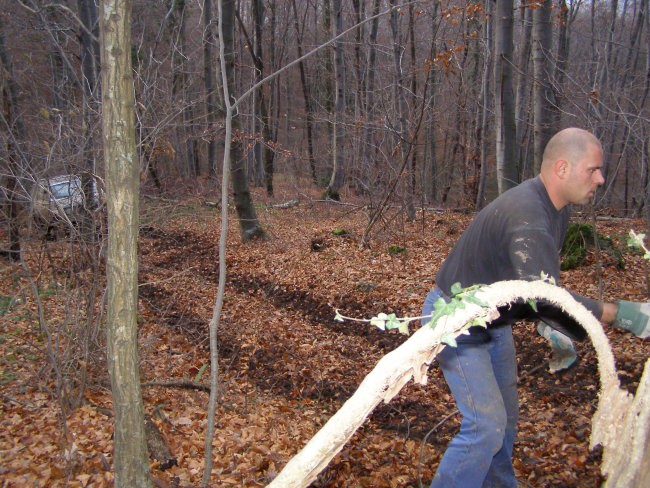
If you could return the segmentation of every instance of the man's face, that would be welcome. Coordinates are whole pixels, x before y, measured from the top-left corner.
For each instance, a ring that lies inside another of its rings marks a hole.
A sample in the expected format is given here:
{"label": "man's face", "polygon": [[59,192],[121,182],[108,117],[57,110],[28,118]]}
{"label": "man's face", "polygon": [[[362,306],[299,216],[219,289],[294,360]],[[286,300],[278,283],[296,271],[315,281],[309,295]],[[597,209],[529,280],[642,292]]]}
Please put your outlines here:
{"label": "man's face", "polygon": [[604,184],[604,179],[601,171],[603,166],[603,157],[602,150],[597,145],[590,145],[583,155],[582,158],[572,162],[570,166],[570,176],[567,182],[567,198],[570,203],[578,205],[583,205],[588,203],[593,197],[598,186]]}

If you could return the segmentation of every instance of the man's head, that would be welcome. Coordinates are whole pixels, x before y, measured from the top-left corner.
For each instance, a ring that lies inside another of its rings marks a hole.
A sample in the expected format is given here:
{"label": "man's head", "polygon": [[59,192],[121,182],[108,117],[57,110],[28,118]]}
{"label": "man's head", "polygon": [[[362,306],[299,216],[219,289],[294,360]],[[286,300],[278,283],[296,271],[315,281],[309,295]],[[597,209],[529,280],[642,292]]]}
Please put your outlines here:
{"label": "man's head", "polygon": [[593,134],[585,130],[577,128],[567,128],[555,134],[549,141],[545,149],[541,166],[540,176],[555,206],[558,210],[569,204],[587,204],[593,196],[598,186],[605,182],[601,171],[603,164],[603,150],[600,142]]}

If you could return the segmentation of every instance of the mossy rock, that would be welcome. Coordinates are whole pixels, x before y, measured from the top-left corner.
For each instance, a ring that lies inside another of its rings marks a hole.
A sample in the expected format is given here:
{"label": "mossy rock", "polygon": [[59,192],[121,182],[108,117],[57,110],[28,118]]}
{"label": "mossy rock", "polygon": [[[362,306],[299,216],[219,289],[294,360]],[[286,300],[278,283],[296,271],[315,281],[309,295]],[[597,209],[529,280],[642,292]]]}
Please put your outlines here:
{"label": "mossy rock", "polygon": [[616,260],[617,268],[624,269],[623,256],[621,250],[617,248],[612,239],[599,233],[596,233],[592,225],[583,223],[574,223],[569,225],[561,251],[561,270],[567,270],[577,268],[583,264],[589,248],[594,248],[597,240],[598,246],[601,250],[607,253]]}

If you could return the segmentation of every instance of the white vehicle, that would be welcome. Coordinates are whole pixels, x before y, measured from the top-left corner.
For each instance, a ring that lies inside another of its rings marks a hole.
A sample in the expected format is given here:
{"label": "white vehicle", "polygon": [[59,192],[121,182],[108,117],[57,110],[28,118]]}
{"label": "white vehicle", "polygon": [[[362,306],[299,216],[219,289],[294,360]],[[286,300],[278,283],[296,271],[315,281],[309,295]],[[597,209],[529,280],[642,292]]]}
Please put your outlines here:
{"label": "white vehicle", "polygon": [[[32,211],[36,224],[43,229],[50,235],[51,231],[57,226],[67,227],[79,225],[92,209],[88,208],[87,201],[83,191],[81,179],[75,175],[61,175],[50,178],[42,178],[38,180],[32,189],[30,196]],[[99,196],[94,178],[93,181],[93,195],[92,206],[96,208],[99,204]]]}

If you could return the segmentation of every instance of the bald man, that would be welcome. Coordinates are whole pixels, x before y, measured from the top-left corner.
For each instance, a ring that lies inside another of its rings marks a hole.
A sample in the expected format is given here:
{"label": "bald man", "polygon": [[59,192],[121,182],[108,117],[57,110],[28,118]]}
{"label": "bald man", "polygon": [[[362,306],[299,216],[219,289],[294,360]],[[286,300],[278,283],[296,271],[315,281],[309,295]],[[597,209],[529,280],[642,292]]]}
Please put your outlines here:
{"label": "bald man", "polygon": [[[437,299],[449,297],[453,283],[459,283],[464,287],[512,279],[537,280],[543,272],[559,282],[560,272],[559,254],[568,225],[570,204],[583,205],[590,201],[599,185],[604,183],[602,172],[603,160],[602,145],[592,133],[578,128],[567,128],[554,135],[545,149],[539,175],[504,193],[481,211],[477,215],[455,245],[436,276],[436,288],[430,292],[425,301],[423,315],[430,314]],[[505,314],[487,327],[471,327],[470,334],[457,337],[458,347],[444,347],[437,359],[462,416],[461,429],[448,446],[431,484],[432,488],[517,487],[512,464],[512,453],[518,417],[517,371],[511,324],[521,317],[509,317]],[[633,322],[637,336],[647,336],[650,311],[646,305],[628,302],[604,303],[574,294],[572,295],[603,323],[623,326]],[[546,322],[567,333],[561,326],[562,319],[551,316]],[[560,335],[554,329],[545,336]]]}

